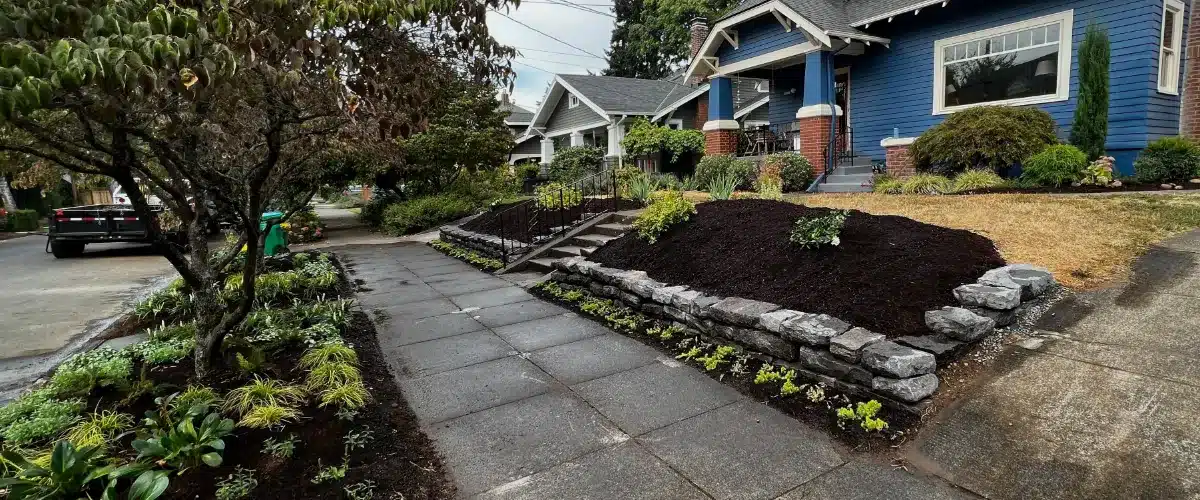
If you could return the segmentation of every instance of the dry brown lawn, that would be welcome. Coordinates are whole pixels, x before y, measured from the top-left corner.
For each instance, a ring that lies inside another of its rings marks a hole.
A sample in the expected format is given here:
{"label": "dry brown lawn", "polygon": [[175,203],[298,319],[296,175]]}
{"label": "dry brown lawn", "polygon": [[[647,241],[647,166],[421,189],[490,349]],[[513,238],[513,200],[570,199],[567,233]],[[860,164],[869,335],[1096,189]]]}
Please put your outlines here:
{"label": "dry brown lawn", "polygon": [[813,206],[856,209],[879,215],[898,215],[941,226],[970,230],[992,239],[1005,259],[1011,263],[1031,263],[1049,268],[1063,284],[1076,289],[1092,289],[1126,276],[1132,261],[1153,243],[1182,232],[1200,227],[1200,195],[1149,195],[1077,196],[1019,195],[1006,194],[963,196],[909,196],[866,194],[789,195],[789,200]]}

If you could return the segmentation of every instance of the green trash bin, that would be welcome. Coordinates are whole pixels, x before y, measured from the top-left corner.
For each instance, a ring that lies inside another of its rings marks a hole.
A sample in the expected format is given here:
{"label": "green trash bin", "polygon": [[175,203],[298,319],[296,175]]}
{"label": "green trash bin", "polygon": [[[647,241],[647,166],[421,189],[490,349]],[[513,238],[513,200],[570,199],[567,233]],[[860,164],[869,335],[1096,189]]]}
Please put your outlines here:
{"label": "green trash bin", "polygon": [[270,230],[266,235],[264,247],[264,255],[271,256],[288,251],[286,233],[281,226],[282,218],[284,214],[277,211],[263,213],[260,224],[260,231],[266,229],[268,222],[273,223]]}

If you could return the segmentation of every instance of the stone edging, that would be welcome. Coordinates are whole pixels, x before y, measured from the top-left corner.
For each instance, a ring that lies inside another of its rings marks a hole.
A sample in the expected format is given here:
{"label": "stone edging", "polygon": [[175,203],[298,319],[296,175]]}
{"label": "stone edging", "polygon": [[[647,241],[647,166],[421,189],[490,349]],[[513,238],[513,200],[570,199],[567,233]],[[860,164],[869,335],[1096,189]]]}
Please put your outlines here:
{"label": "stone edging", "polygon": [[684,286],[673,286],[650,279],[645,272],[608,268],[579,256],[555,260],[553,279],[588,288],[593,294],[615,299],[654,318],[679,324],[688,334],[718,338],[736,343],[760,360],[794,369],[802,376],[858,397],[877,399],[896,408],[919,414],[929,403],[939,384],[936,374],[937,360],[960,350],[966,343],[989,335],[999,323],[1005,326],[1015,320],[1016,310],[1023,300],[1032,300],[1054,284],[1049,271],[1026,265],[1007,266],[986,272],[977,284],[961,285],[953,293],[965,307],[949,307],[926,313],[926,322],[936,334],[887,340],[884,336],[827,315],[789,310],[775,304],[736,297],[712,297]]}
{"label": "stone edging", "polygon": [[[448,225],[440,228],[440,239],[458,246],[471,249],[487,257],[502,260],[504,255],[504,242],[497,236],[464,230],[460,226]],[[520,246],[508,248],[508,259],[516,259],[535,248],[531,245],[510,240],[509,245],[516,244]]]}

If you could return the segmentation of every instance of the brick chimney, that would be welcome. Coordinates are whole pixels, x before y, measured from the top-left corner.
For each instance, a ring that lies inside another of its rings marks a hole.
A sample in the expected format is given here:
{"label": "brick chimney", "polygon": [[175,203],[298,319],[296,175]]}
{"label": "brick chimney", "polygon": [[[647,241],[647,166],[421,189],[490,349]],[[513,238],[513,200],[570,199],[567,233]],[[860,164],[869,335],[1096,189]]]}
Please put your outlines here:
{"label": "brick chimney", "polygon": [[1185,38],[1186,47],[1182,70],[1184,74],[1182,85],[1181,112],[1181,135],[1194,140],[1200,140],[1200,8],[1193,6],[1190,10],[1190,17]]}
{"label": "brick chimney", "polygon": [[[710,29],[705,18],[696,18],[691,21],[689,28],[690,36],[690,54],[691,60],[694,60],[710,33]],[[694,85],[701,83],[702,78],[693,77],[688,82]]]}

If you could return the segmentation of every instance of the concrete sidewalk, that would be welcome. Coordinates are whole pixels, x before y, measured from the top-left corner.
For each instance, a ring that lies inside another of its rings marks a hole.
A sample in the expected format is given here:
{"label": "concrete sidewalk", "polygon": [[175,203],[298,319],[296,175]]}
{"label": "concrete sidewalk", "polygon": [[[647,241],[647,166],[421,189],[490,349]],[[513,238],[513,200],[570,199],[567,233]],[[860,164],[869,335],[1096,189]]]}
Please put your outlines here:
{"label": "concrete sidewalk", "polygon": [[462,497],[549,499],[686,498],[941,499],[965,497],[946,484],[857,458],[820,430],[809,427],[643,345],[552,304],[540,301],[520,288],[416,243],[340,249],[339,253],[371,290],[359,296],[364,308],[377,320],[379,340],[413,409],[443,455]]}
{"label": "concrete sidewalk", "polygon": [[985,382],[922,431],[920,442],[907,454],[910,461],[980,495],[995,499],[1071,498],[1156,499],[1200,498],[1200,428],[1194,424],[1200,405],[1200,230],[1157,245],[1135,263],[1133,279],[1125,285],[1069,298],[1043,316],[1038,338],[1026,340],[1006,353],[993,372],[979,376]]}

